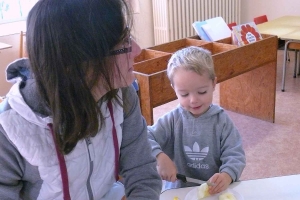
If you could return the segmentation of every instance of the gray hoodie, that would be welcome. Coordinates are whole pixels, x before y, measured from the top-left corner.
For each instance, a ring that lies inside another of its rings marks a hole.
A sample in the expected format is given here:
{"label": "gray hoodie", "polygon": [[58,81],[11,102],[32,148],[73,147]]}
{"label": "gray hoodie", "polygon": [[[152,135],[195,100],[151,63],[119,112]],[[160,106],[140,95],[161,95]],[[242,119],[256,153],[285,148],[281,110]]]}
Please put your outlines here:
{"label": "gray hoodie", "polygon": [[[155,200],[158,199],[161,191],[161,180],[156,171],[156,164],[155,159],[151,154],[151,149],[147,139],[146,125],[145,121],[141,115],[138,98],[133,87],[122,88],[123,98],[128,98],[132,103],[127,113],[123,113],[124,122],[121,124],[122,132],[122,140],[120,148],[120,156],[119,160],[120,168],[120,174],[124,179],[125,190],[128,200],[133,199],[151,199]],[[33,165],[23,157],[8,136],[9,133],[5,132],[3,127],[0,123],[0,199],[6,200],[10,199],[14,200],[19,199],[37,199],[39,195],[43,181],[38,167]],[[12,81],[16,78],[23,80],[19,87],[22,98],[37,116],[49,116],[49,109],[45,105],[39,96],[36,89],[36,83],[29,70],[29,62],[25,59],[20,59],[8,66],[7,71],[7,79]],[[5,118],[14,118],[11,114],[12,108],[8,102],[8,97],[0,105],[0,117],[5,120]],[[29,134],[27,140],[30,140],[31,130],[26,127],[34,126],[28,121],[22,124],[22,135]],[[72,172],[72,176],[82,176],[78,170],[78,175]],[[97,182],[93,172],[91,179]],[[90,165],[81,161],[80,165]],[[48,176],[54,176],[50,170]],[[98,199],[103,198],[94,196],[94,199]],[[31,156],[34,158],[36,152]],[[101,151],[101,147],[96,148]],[[99,174],[104,172],[95,172]],[[88,187],[83,184],[82,187]],[[20,124],[15,124],[16,127]]]}
{"label": "gray hoodie", "polygon": [[[180,173],[190,177],[207,181],[214,173],[224,172],[228,173],[234,182],[238,180],[245,166],[245,154],[242,145],[242,141],[239,133],[231,120],[221,107],[212,104],[207,112],[196,118],[189,112],[185,110],[179,105],[178,107],[163,116],[153,125],[148,127],[148,137],[152,147],[152,153],[155,157],[161,152],[167,154],[176,165],[178,173]],[[164,189],[192,186],[196,184],[184,183],[178,180],[175,183],[167,182]]]}

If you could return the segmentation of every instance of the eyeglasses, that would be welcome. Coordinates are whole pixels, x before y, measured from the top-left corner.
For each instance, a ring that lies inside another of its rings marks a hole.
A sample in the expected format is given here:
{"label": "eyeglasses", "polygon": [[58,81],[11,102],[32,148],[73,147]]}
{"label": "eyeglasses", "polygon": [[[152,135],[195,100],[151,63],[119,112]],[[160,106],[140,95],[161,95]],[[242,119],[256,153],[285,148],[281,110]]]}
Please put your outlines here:
{"label": "eyeglasses", "polygon": [[124,39],[123,47],[124,48],[110,51],[109,55],[111,56],[116,55],[123,54],[127,53],[132,52],[131,37],[130,35],[125,41]]}

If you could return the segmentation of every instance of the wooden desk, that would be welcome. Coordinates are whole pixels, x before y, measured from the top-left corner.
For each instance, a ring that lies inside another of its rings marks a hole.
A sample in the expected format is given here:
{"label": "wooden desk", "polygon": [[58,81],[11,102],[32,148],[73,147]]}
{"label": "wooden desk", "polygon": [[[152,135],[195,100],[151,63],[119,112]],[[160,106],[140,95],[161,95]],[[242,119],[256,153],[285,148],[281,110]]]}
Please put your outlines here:
{"label": "wooden desk", "polygon": [[300,44],[294,44],[296,43],[300,43],[300,16],[284,16],[279,18],[257,25],[260,32],[260,33],[267,34],[277,35],[278,37],[279,38],[286,41],[284,51],[283,71],[282,80],[282,91],[285,91],[285,87],[286,67],[287,53],[288,47],[293,48],[290,43],[295,43],[292,45],[296,45],[295,49],[300,49]]}
{"label": "wooden desk", "polygon": [[0,41],[0,50],[7,49],[7,48],[11,48],[13,46],[8,44],[2,43]]}
{"label": "wooden desk", "polygon": [[240,47],[231,44],[231,37],[217,42],[209,42],[201,40],[197,37],[187,38],[156,46],[147,49],[143,49],[141,55],[135,58],[134,72],[139,84],[139,93],[141,109],[142,113],[146,120],[148,125],[153,124],[153,108],[169,102],[177,98],[168,80],[166,71],[167,63],[173,52],[188,46],[200,46],[211,51],[214,62],[216,75],[220,84],[220,105],[225,109],[274,123],[275,115],[276,72],[277,62],[277,45],[278,37],[270,35],[263,35],[263,40],[244,46]]}
{"label": "wooden desk", "polygon": [[[291,175],[289,176],[276,177],[261,179],[251,180],[232,183],[228,188],[237,192],[246,200],[300,200],[300,175]],[[163,192],[160,197],[160,200],[172,200],[176,196],[180,198],[180,200],[185,200],[185,197],[188,193],[190,191],[196,187],[189,187],[187,188],[171,189]]]}

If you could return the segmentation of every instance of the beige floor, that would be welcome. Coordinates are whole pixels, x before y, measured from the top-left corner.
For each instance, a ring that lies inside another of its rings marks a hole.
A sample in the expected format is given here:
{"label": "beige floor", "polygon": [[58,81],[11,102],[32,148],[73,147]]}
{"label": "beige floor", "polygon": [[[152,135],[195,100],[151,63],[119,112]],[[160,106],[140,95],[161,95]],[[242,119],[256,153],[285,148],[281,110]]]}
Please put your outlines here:
{"label": "beige floor", "polygon": [[[240,131],[243,141],[244,147],[246,154],[247,164],[240,180],[256,179],[261,178],[296,174],[300,174],[300,77],[293,78],[294,62],[294,52],[290,53],[291,60],[288,64],[287,68],[286,85],[286,92],[281,92],[282,67],[283,55],[283,51],[278,51],[277,84],[276,95],[275,124],[228,111],[227,112]],[[155,121],[166,112],[172,109],[178,104],[177,100],[171,102],[158,107],[154,108],[154,119]],[[219,104],[219,90],[217,86],[214,96],[214,103]]]}

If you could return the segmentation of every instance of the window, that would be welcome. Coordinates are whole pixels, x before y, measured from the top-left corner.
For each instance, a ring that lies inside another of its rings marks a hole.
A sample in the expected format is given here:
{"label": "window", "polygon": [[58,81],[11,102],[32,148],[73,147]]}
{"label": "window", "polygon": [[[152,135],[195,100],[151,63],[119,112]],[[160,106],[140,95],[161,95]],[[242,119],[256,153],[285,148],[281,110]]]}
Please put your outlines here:
{"label": "window", "polygon": [[38,0],[0,0],[0,23],[4,23],[16,21],[25,20],[30,10]]}

